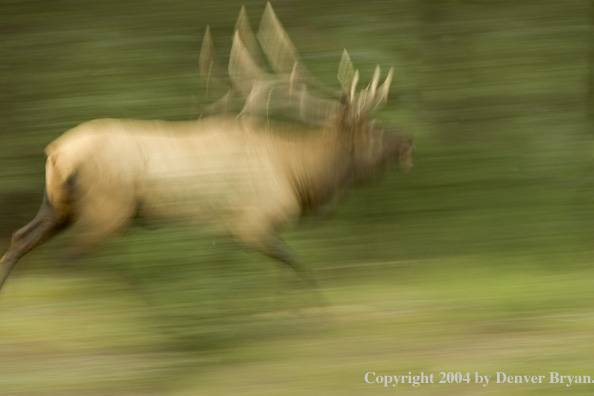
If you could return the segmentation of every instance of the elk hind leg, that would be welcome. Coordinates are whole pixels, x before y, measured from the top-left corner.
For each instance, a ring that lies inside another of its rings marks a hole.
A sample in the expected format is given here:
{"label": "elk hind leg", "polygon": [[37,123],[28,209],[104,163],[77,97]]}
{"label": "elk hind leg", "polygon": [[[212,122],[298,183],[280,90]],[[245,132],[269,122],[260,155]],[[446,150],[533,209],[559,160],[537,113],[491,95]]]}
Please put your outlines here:
{"label": "elk hind leg", "polygon": [[82,257],[94,250],[99,246],[112,237],[122,233],[128,228],[136,210],[136,205],[133,199],[127,196],[108,196],[104,194],[99,194],[92,197],[88,197],[84,201],[79,203],[79,210],[77,213],[77,228],[80,231],[70,247],[70,251],[68,255],[69,259],[77,259]]}
{"label": "elk hind leg", "polygon": [[20,229],[13,233],[10,245],[8,251],[0,260],[0,289],[15,265],[23,256],[36,247],[46,242],[69,225],[69,218],[57,213],[48,198],[46,190],[40,210],[32,221]]}

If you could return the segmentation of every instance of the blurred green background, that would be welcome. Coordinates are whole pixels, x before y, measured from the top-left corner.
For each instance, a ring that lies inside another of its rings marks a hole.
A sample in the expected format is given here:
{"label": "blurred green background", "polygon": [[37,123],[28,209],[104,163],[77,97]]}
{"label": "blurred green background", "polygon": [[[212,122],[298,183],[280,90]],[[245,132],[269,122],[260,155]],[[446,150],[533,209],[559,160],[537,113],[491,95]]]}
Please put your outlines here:
{"label": "blurred green background", "polygon": [[[416,139],[415,169],[404,176],[395,171],[351,195],[326,222],[306,221],[284,236],[289,245],[314,268],[325,304],[319,308],[310,294],[293,285],[294,275],[266,259],[186,228],[151,231],[135,229],[87,257],[74,262],[65,259],[69,236],[65,235],[29,254],[16,268],[0,295],[0,395],[383,395],[387,390],[364,382],[364,373],[401,374],[442,371],[544,375],[553,370],[565,375],[594,375],[593,162],[593,68],[592,2],[573,0],[448,0],[282,1],[272,3],[310,70],[323,81],[337,88],[336,72],[342,49],[346,48],[367,82],[376,63],[396,70],[389,103],[378,117],[414,131]],[[103,117],[180,120],[197,118],[205,101],[198,73],[198,55],[205,26],[210,23],[220,58],[228,55],[234,23],[241,5],[245,5],[255,28],[265,4],[257,1],[3,1],[0,6],[0,248],[6,249],[12,232],[29,221],[37,211],[44,190],[44,145],[80,122]],[[481,385],[461,383],[398,387],[397,392],[424,394],[557,395],[562,385]],[[591,394],[593,385],[572,385],[571,394]]]}

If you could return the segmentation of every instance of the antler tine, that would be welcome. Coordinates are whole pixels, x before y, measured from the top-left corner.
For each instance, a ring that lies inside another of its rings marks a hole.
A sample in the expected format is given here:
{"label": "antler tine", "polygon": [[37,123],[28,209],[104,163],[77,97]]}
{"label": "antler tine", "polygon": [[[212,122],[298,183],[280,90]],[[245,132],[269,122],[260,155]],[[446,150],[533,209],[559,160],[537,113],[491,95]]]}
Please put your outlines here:
{"label": "antler tine", "polygon": [[200,53],[199,67],[202,78],[208,78],[214,61],[214,47],[210,31],[210,27],[211,26],[207,25]]}
{"label": "antler tine", "polygon": [[376,105],[376,92],[379,81],[381,71],[379,65],[377,65],[374,71],[373,75],[372,80],[366,88],[361,91],[358,95],[358,109],[360,114],[364,114],[373,110]]}
{"label": "antler tine", "polygon": [[[236,86],[240,92],[244,100],[244,105],[238,116],[249,113],[254,114],[260,114],[263,110],[268,118],[270,111],[270,101],[272,93],[279,84],[279,80],[275,76],[268,73],[264,70],[263,63],[264,58],[258,44],[256,37],[253,32],[245,7],[242,7],[235,26],[235,32],[233,45],[230,60],[229,71]],[[238,73],[233,73],[234,69]]]}
{"label": "antler tine", "polygon": [[349,94],[349,98],[351,101],[354,100],[356,93],[356,89],[358,84],[359,76],[359,71],[357,70],[355,70],[354,75],[351,82],[350,90]]}
{"label": "antler tine", "polygon": [[387,100],[393,76],[394,69],[395,68],[391,67],[388,72],[388,73],[384,82],[379,89],[377,95],[375,95],[373,108],[375,109],[377,107],[381,104],[385,103]]}
{"label": "antler tine", "polygon": [[263,64],[263,57],[260,51],[257,39],[251,27],[250,21],[246,11],[245,6],[242,6],[240,13],[236,22],[235,28],[235,32],[238,32],[240,38],[244,45],[247,49],[257,64]]}
{"label": "antler tine", "polygon": [[257,35],[263,50],[270,64],[275,72],[285,74],[290,73],[295,63],[301,64],[298,53],[269,2],[268,2],[264,10]]}
{"label": "antler tine", "polygon": [[374,74],[372,80],[370,84],[370,93],[371,97],[375,97],[376,90],[378,85],[381,72],[380,66],[378,64],[374,70]]}
{"label": "antler tine", "polygon": [[263,51],[271,66],[275,73],[285,75],[293,73],[293,77],[297,76],[299,80],[305,83],[320,93],[335,98],[339,97],[339,92],[323,84],[310,74],[306,67],[303,65],[298,52],[272,7],[270,3],[267,3],[261,21],[257,36]]}
{"label": "antler tine", "polygon": [[204,37],[200,53],[199,67],[201,78],[206,83],[206,97],[208,97],[211,86],[211,79],[220,85],[221,84],[227,86],[227,84],[222,82],[226,80],[220,66],[216,61],[214,46],[209,26],[207,26]]}
{"label": "antler tine", "polygon": [[234,35],[233,42],[230,55],[228,71],[231,79],[236,88],[243,94],[246,95],[250,92],[255,81],[262,80],[264,77],[265,73],[253,58],[251,53],[246,47],[241,39],[238,31],[236,31]]}
{"label": "antler tine", "polygon": [[339,65],[337,77],[341,85],[343,93],[348,93],[351,87],[354,74],[354,68],[349,55],[346,49],[344,49],[341,58]]}
{"label": "antler tine", "polygon": [[[251,31],[245,10],[242,8],[236,27],[229,62],[229,74],[234,85],[241,95],[245,100],[244,105],[238,115],[249,114],[259,114],[264,110],[267,117],[270,113],[270,99],[273,92],[276,96],[277,87],[281,85],[282,81],[276,77],[267,73],[254,57],[258,56],[253,53],[259,53],[256,48],[256,41]],[[249,48],[243,41],[244,35],[248,40],[252,39],[253,48]],[[276,99],[273,103],[273,112],[276,108]]]}

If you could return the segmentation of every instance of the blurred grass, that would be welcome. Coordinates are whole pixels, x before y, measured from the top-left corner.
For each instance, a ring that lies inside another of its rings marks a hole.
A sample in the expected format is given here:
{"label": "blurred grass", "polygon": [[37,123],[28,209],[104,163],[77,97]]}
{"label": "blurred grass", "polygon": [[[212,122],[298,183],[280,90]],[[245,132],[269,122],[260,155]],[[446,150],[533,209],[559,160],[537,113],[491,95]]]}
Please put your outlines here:
{"label": "blurred grass", "polygon": [[[0,395],[209,395],[373,394],[386,391],[363,382],[367,370],[391,374],[450,371],[544,375],[551,371],[594,375],[592,235],[593,218],[592,143],[588,81],[592,45],[589,4],[582,1],[373,1],[363,2],[281,2],[273,4],[309,68],[323,81],[337,86],[335,75],[342,48],[347,47],[365,82],[377,63],[397,69],[389,103],[379,117],[416,132],[415,169],[408,175],[391,174],[350,195],[326,223],[307,221],[284,236],[291,247],[315,268],[327,306],[321,309],[291,281],[295,277],[261,257],[246,253],[229,244],[183,228],[153,231],[135,230],[76,263],[63,260],[68,235],[34,251],[20,263],[2,293],[0,307]],[[43,192],[44,146],[70,127],[92,118],[109,117],[180,120],[196,118],[204,101],[196,64],[204,27],[210,23],[219,55],[224,60],[239,7],[245,4],[256,25],[263,2],[126,1],[93,3],[61,1],[4,1],[0,7],[0,137],[0,246],[6,248],[11,232],[24,224],[35,214]],[[559,394],[559,385],[493,385],[479,391],[491,394]],[[433,385],[415,388],[417,394],[477,394],[478,385]],[[573,385],[572,394],[591,394],[590,387]]]}

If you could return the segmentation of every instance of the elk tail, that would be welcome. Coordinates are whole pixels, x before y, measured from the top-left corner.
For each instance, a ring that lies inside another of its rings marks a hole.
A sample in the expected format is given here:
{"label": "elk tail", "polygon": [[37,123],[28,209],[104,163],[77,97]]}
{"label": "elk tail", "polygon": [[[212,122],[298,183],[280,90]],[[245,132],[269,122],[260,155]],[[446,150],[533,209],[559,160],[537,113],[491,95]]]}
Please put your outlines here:
{"label": "elk tail", "polygon": [[72,196],[73,189],[76,177],[74,164],[60,151],[54,151],[48,155],[46,163],[46,192],[47,198],[53,209],[60,218],[65,220],[71,216]]}

